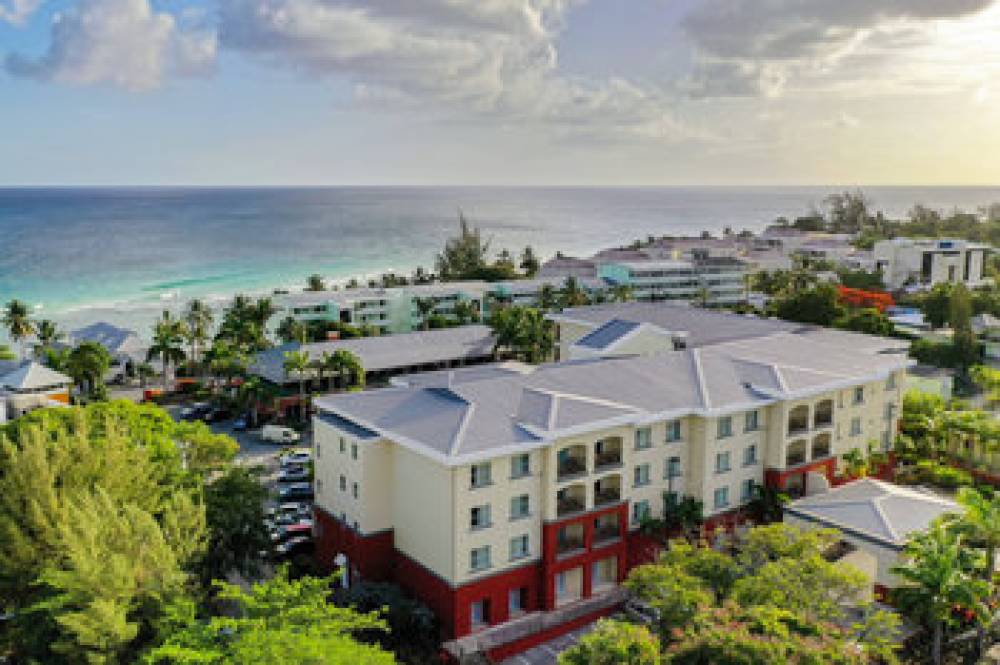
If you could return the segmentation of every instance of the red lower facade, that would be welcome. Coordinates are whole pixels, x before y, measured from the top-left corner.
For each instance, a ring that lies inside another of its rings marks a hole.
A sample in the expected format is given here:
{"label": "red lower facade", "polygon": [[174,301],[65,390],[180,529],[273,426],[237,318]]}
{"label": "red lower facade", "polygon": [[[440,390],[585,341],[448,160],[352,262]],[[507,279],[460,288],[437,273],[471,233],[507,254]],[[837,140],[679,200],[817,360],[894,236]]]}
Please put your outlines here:
{"label": "red lower facade", "polygon": [[[315,511],[317,560],[322,569],[333,570],[338,555],[346,556],[352,580],[391,581],[428,606],[440,620],[445,639],[460,638],[487,627],[502,624],[512,619],[511,602],[514,593],[519,600],[517,614],[551,610],[577,599],[589,598],[597,591],[621,584],[631,567],[653,560],[656,551],[637,533],[628,533],[628,504],[623,502],[607,508],[573,516],[544,525],[542,531],[542,557],[519,568],[483,577],[455,588],[439,576],[394,547],[393,533],[389,531],[373,535],[361,535],[335,517],[317,507]],[[493,650],[490,656],[506,658],[593,620],[606,612],[597,612],[582,623],[579,619]],[[472,624],[474,603],[484,609],[484,622],[476,627]],[[567,546],[567,531],[582,533],[582,543],[572,539]],[[609,524],[617,525],[617,532],[613,534]]]}

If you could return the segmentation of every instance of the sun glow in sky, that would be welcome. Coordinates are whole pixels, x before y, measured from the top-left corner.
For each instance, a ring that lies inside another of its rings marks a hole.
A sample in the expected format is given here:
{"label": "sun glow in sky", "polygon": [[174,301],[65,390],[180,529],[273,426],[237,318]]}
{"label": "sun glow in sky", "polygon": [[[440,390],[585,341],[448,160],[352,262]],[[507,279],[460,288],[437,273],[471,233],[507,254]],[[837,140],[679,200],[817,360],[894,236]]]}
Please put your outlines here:
{"label": "sun glow in sky", "polygon": [[442,0],[0,0],[0,184],[997,184],[1000,180],[1000,0]]}

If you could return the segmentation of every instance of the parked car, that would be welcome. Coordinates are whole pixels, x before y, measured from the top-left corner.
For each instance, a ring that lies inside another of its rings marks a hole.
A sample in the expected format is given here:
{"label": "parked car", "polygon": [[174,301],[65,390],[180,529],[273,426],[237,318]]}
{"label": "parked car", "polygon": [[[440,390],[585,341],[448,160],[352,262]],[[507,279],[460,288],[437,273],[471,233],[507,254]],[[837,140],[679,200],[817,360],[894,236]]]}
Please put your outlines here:
{"label": "parked car", "polygon": [[275,557],[282,557],[301,553],[304,554],[313,551],[315,546],[311,536],[296,536],[280,543],[275,546]]}
{"label": "parked car", "polygon": [[248,427],[248,420],[246,416],[241,416],[233,421],[232,427],[234,431],[246,431]]}
{"label": "parked car", "polygon": [[282,503],[274,507],[268,509],[266,512],[267,517],[271,518],[283,515],[304,516],[310,516],[312,513],[312,504],[308,502],[296,501],[291,501]]}
{"label": "parked car", "polygon": [[285,468],[295,466],[300,466],[312,461],[312,456],[310,451],[297,451],[281,456],[280,461],[280,467]]}
{"label": "parked car", "polygon": [[179,415],[182,420],[196,420],[205,416],[212,408],[210,404],[203,402],[196,403],[181,409]]}
{"label": "parked car", "polygon": [[282,469],[279,473],[277,479],[279,483],[287,483],[307,481],[311,479],[311,473],[307,468],[299,466],[292,466]]}
{"label": "parked car", "polygon": [[311,536],[313,523],[310,519],[304,521],[286,525],[282,525],[273,530],[270,535],[273,542],[282,542],[291,538],[301,536]]}
{"label": "parked car", "polygon": [[205,412],[201,419],[207,422],[217,422],[225,420],[229,418],[231,414],[228,410],[220,407],[214,407]]}
{"label": "parked car", "polygon": [[261,431],[261,436],[264,441],[280,444],[290,444],[297,443],[301,438],[298,432],[291,428],[277,425],[265,425]]}
{"label": "parked car", "polygon": [[306,499],[311,500],[315,497],[312,484],[308,482],[296,482],[281,487],[278,491],[279,498],[283,501],[297,500]]}

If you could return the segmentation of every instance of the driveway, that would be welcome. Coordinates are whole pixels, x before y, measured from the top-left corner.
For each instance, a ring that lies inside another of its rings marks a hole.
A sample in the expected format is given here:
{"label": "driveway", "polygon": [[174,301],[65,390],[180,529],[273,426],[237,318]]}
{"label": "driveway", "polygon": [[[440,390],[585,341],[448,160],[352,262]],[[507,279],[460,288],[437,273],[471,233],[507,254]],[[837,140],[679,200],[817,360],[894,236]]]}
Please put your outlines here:
{"label": "driveway", "polygon": [[520,654],[511,657],[502,661],[499,665],[555,665],[560,653],[575,645],[581,638],[592,630],[595,624],[588,625],[539,645]]}

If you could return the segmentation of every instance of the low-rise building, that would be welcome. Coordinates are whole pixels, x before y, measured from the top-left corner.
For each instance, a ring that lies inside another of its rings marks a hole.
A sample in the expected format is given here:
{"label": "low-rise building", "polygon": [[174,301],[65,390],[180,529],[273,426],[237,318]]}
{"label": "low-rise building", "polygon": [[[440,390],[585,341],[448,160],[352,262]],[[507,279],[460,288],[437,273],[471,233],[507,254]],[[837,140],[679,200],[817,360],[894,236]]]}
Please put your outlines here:
{"label": "low-rise building", "polygon": [[911,361],[895,351],[895,341],[803,327],[709,343],[706,324],[699,346],[674,345],[679,336],[650,331],[668,344],[648,351],[491,372],[478,369],[442,373],[393,388],[318,398],[314,423],[317,557],[328,568],[339,554],[346,556],[349,577],[392,580],[416,595],[436,612],[450,638],[475,634],[481,648],[514,650],[526,639],[525,626],[545,626],[550,633],[568,608],[591,608],[619,585],[647,550],[636,545],[641,520],[662,517],[668,495],[691,496],[701,502],[710,525],[733,524],[757,485],[769,483],[799,495],[809,489],[808,475],[832,479],[844,453],[874,440],[888,445],[900,411],[902,374]]}
{"label": "low-rise building", "polygon": [[12,361],[0,361],[0,423],[19,417],[34,409],[52,406],[64,406],[69,404],[72,379],[37,362],[30,360],[20,362]]}
{"label": "low-rise building", "polygon": [[624,285],[630,287],[635,298],[642,301],[668,300],[691,301],[702,301],[706,304],[713,305],[735,304],[746,300],[745,278],[747,273],[747,264],[735,258],[703,256],[689,260],[659,260],[611,262],[600,264],[598,275],[611,285]]}
{"label": "low-rise building", "polygon": [[877,242],[874,248],[875,269],[882,273],[886,286],[891,289],[898,289],[909,286],[928,288],[939,283],[962,283],[969,287],[975,287],[991,282],[984,275],[984,267],[993,248],[988,245],[957,239],[894,238]]}
{"label": "low-rise building", "polygon": [[984,353],[986,358],[994,360],[1000,360],[1000,318],[987,313],[983,313],[973,318],[971,322],[972,328],[983,345]]}
{"label": "low-rise building", "polygon": [[142,340],[134,330],[124,328],[105,322],[98,322],[70,332],[70,341],[74,346],[84,342],[94,342],[104,346],[111,356],[112,362],[106,380],[111,381],[123,378],[131,372],[133,368],[146,361],[149,344]]}
{"label": "low-rise building", "polygon": [[935,520],[945,515],[960,512],[960,506],[953,501],[928,491],[893,484],[869,478],[857,480],[812,496],[808,496],[786,504],[784,511],[784,522],[803,528],[831,528],[839,531],[843,540],[863,554],[862,560],[854,562],[855,566],[866,569],[877,590],[883,591],[899,586],[899,580],[890,570],[901,563],[900,555],[911,535],[927,530]]}

